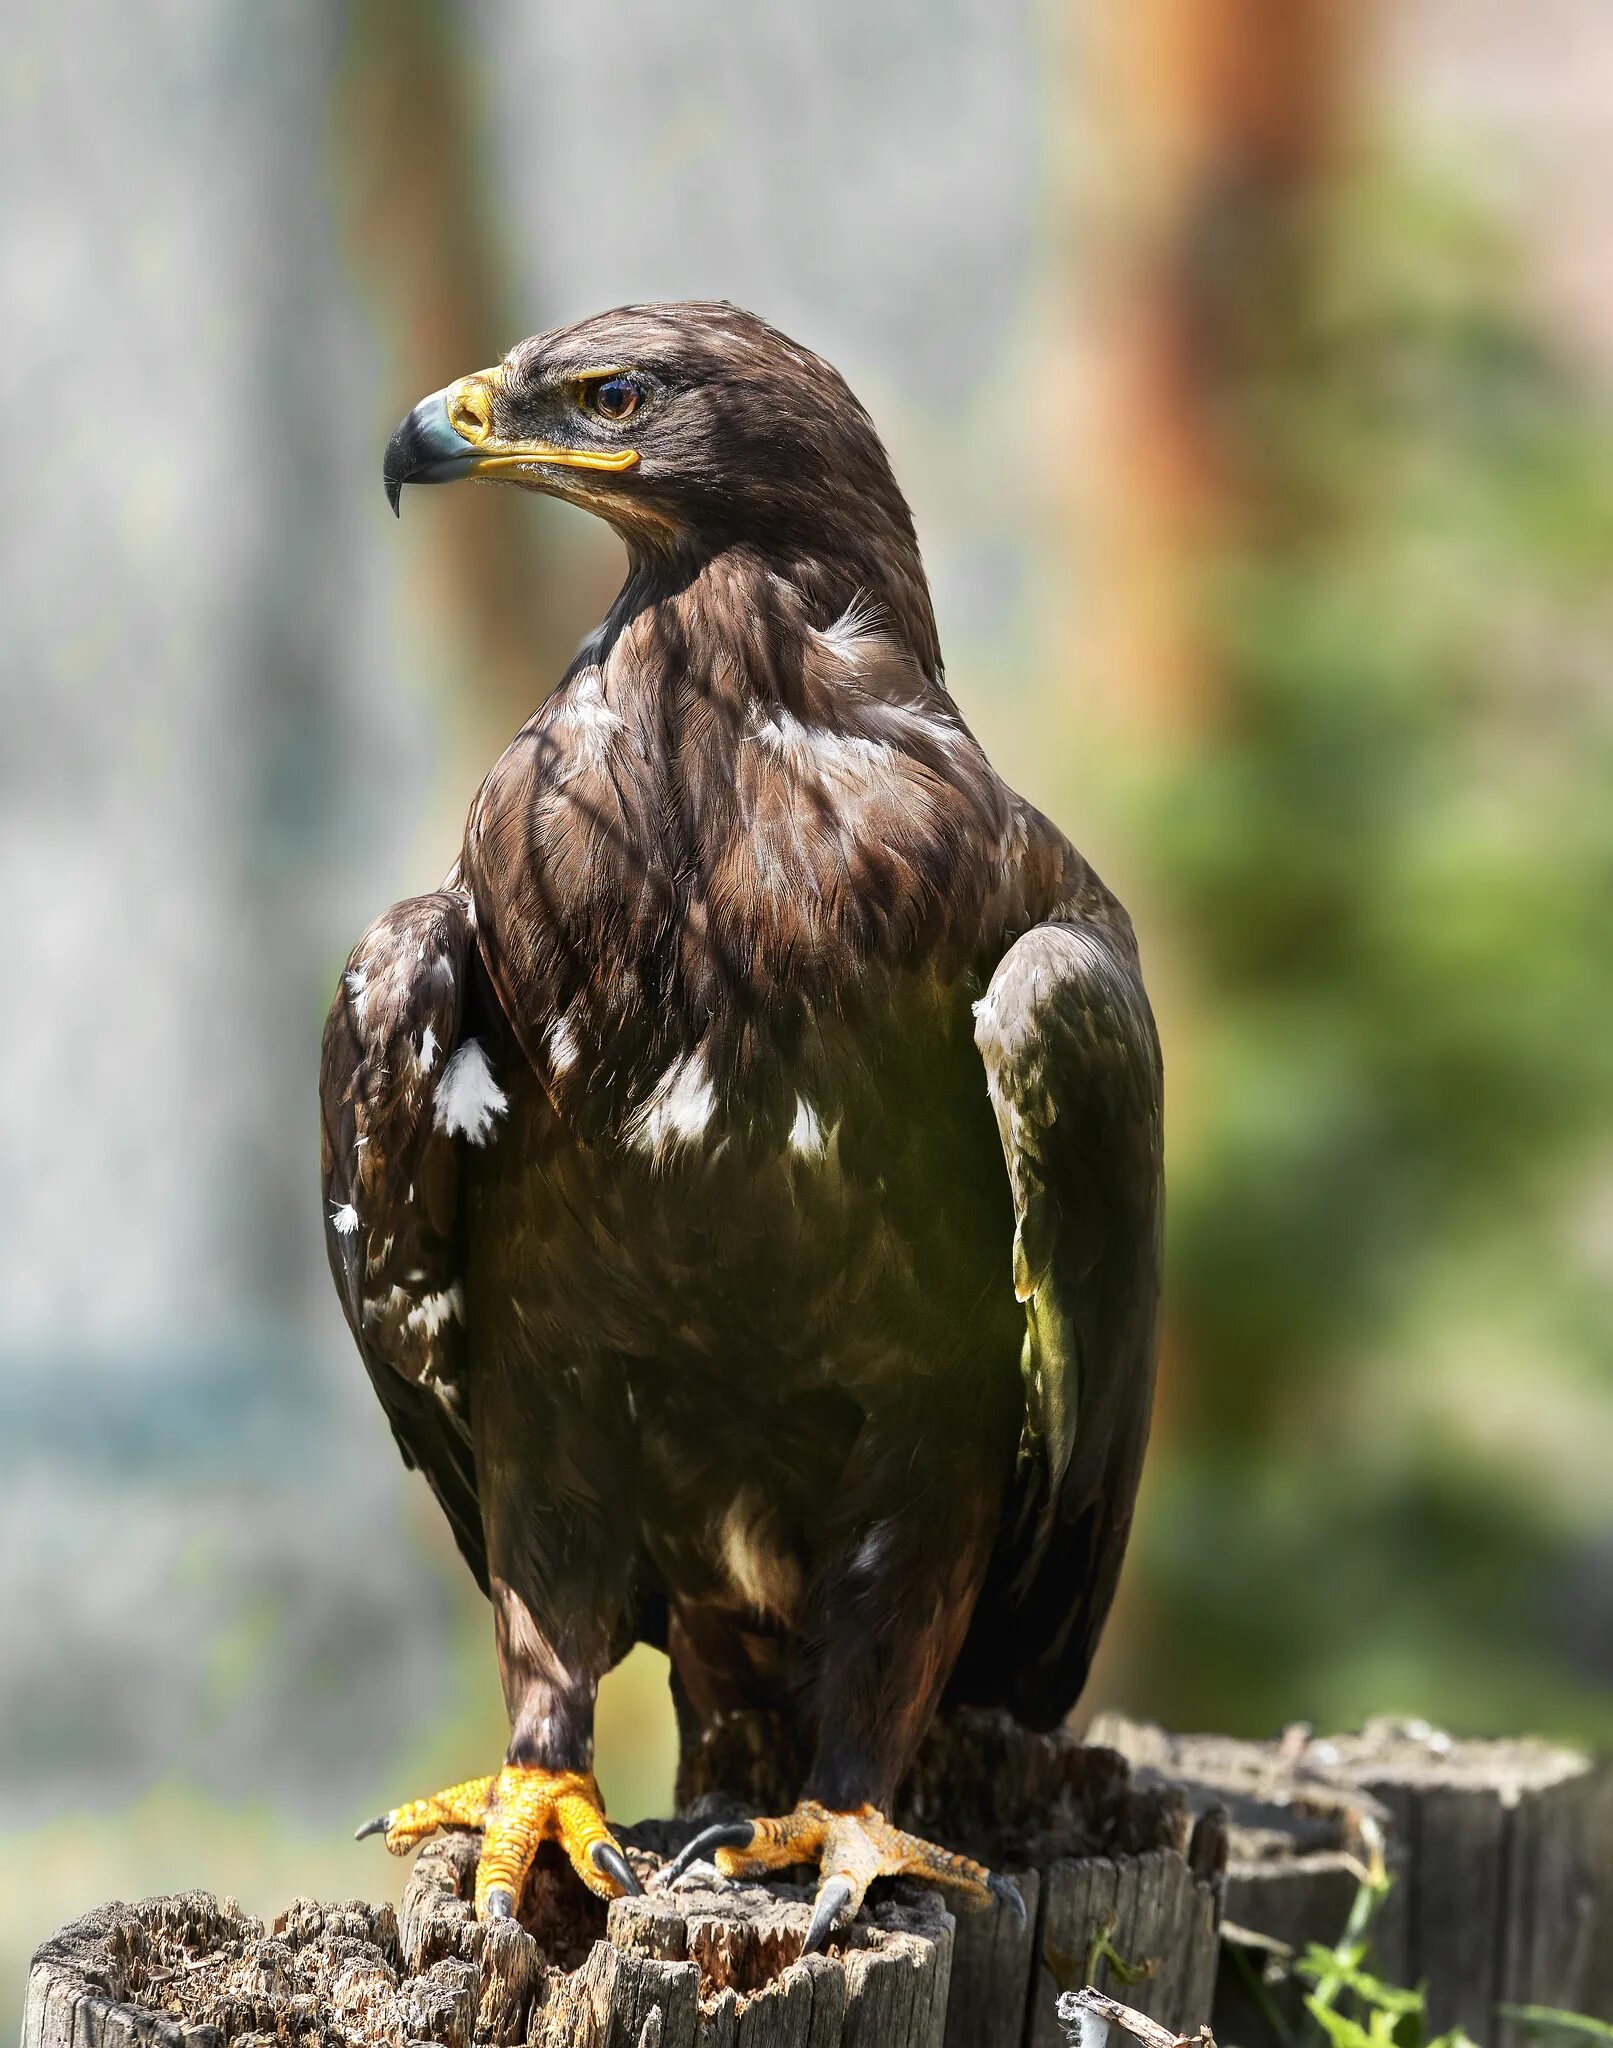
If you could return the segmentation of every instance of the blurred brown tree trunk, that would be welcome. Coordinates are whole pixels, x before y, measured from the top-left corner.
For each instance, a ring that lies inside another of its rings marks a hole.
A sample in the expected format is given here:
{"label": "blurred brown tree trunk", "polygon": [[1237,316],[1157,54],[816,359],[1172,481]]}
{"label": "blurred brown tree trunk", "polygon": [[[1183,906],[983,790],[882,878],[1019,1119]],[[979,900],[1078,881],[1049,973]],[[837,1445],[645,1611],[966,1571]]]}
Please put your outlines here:
{"label": "blurred brown tree trunk", "polygon": [[[415,400],[455,377],[485,366],[538,324],[531,309],[517,310],[476,87],[476,16],[440,0],[349,0],[346,48],[330,106],[330,146],[355,271],[374,297],[377,329],[392,343],[388,398],[377,408],[379,434]],[[458,817],[478,778],[564,670],[574,636],[557,632],[533,513],[505,493],[476,489],[443,493],[434,503],[430,534],[405,541],[430,590],[430,608],[453,653],[453,718],[443,722],[444,799]],[[376,443],[377,495],[381,445]]]}
{"label": "blurred brown tree trunk", "polygon": [[1253,536],[1277,544],[1305,520],[1276,454],[1251,427],[1243,396],[1280,369],[1303,329],[1313,281],[1312,202],[1336,173],[1351,138],[1376,11],[1366,0],[1090,0],[1074,14],[1064,68],[1074,81],[1071,159],[1065,167],[1062,325],[1081,336],[1082,453],[1063,496],[1071,551],[1087,564],[1080,616],[1070,620],[1078,672],[1123,722],[1154,743],[1183,744],[1225,708],[1215,635],[1204,609],[1204,566]]}
{"label": "blurred brown tree trunk", "polygon": [[[1100,741],[1071,748],[1072,758],[1172,760],[1182,768],[1243,716],[1238,676],[1216,614],[1216,574],[1239,549],[1279,550],[1313,533],[1317,511],[1281,448],[1263,437],[1251,396],[1281,376],[1304,340],[1317,274],[1316,200],[1337,173],[1351,143],[1377,11],[1367,0],[1089,0],[1060,19],[1056,72],[1067,83],[1057,135],[1054,332],[1067,369],[1066,422],[1055,444],[1058,559],[1080,571],[1060,578],[1053,673],[1070,678],[1060,716]],[[1173,1154],[1189,1151],[1195,1122],[1194,962],[1186,934],[1171,932],[1171,905],[1135,901],[1167,1048]],[[1194,1371],[1194,1333],[1167,1305],[1158,1434],[1188,1409],[1198,1430],[1269,1427],[1270,1361],[1253,1361],[1238,1387],[1201,1387]],[[1094,1696],[1112,1691],[1139,1628],[1124,1593]]]}

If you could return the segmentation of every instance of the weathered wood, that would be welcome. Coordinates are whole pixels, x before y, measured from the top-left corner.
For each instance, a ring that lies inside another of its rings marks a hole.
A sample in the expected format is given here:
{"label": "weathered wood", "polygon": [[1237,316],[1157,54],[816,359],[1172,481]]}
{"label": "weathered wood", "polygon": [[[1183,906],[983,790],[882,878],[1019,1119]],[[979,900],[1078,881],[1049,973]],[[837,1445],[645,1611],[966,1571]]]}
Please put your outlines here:
{"label": "weathered wood", "polygon": [[1179,1736],[1108,1714],[1090,1732],[1131,1759],[1143,1784],[1175,1785],[1196,1810],[1216,1801],[1229,1811],[1231,1841],[1226,1880],[1223,1969],[1213,2017],[1221,2036],[1257,2048],[1299,2017],[1298,1987],[1283,1980],[1283,1952],[1337,1940],[1377,1849],[1395,1881],[1370,1929],[1372,1967],[1384,1979],[1404,1986],[1426,1981],[1431,2030],[1459,2025],[1492,2048],[1523,2048],[1528,2028],[1498,2016],[1497,2005],[1536,2003],[1613,2016],[1613,1772],[1572,1750],[1530,1740],[1460,1741],[1417,1721],[1376,1720],[1358,1734],[1317,1739],[1305,1728],[1264,1744],[1213,1736]]}
{"label": "weathered wood", "polygon": [[[930,1894],[878,1901],[827,1957],[798,1957],[811,1912],[806,1886],[729,1887],[696,1878],[673,1891],[613,1902],[601,1938],[579,1938],[587,1906],[541,1944],[524,1926],[478,1923],[469,1901],[475,1866],[474,1842],[450,1835],[420,1851],[399,1919],[385,1906],[318,1907],[299,1900],[268,1929],[233,1905],[198,1895],[101,1908],[45,1944],[34,1961],[24,2028],[24,2048],[124,2048],[137,2042],[193,2048],[292,2040],[328,2048],[430,2041],[466,2048],[474,2041],[554,2048],[862,2048],[941,2048],[950,1976],[952,1919]],[[656,1861],[628,1833],[629,1855],[646,1875]]]}
{"label": "weathered wood", "polygon": [[466,2048],[474,2014],[474,1980],[449,1964],[403,1988],[396,1969],[398,1925],[389,1905],[320,1906],[295,1901],[269,1931],[230,1901],[190,1894],[99,1908],[42,1946],[31,1971],[22,2037],[25,2048],[120,2048],[135,2042],[163,2043],[163,2048],[221,2048],[225,2042],[257,2043],[289,2031],[323,2048],[354,2037],[379,2041],[418,2038],[426,2025],[450,2048]]}
{"label": "weathered wood", "polygon": [[1183,1857],[1168,1850],[1153,1850],[1120,1863],[1094,1857],[1060,1862],[1047,1872],[1042,1937],[1044,1967],[1036,1975],[1033,2019],[1028,2038],[1031,2048],[1061,2048],[1068,2034],[1057,2013],[1061,1995],[1085,1986],[1122,1993],[1133,2008],[1160,2022],[1174,2035],[1191,2030],[1180,2016],[1190,2003],[1198,2012],[1192,2030],[1207,2022],[1217,1962],[1218,1928],[1210,1888],[1193,1877]]}
{"label": "weathered wood", "polygon": [[[1195,1812],[1224,1811],[1228,1835],[1220,1959],[1212,2016],[1220,2037],[1250,2048],[1307,2033],[1302,1984],[1288,1976],[1285,1961],[1311,1940],[1335,1941],[1343,1930],[1364,1878],[1388,1840],[1392,1816],[1384,1804],[1358,1789],[1328,1783],[1305,1766],[1301,1737],[1263,1744],[1212,1735],[1177,1737],[1156,1726],[1108,1713],[1095,1720],[1088,1737],[1127,1755],[1142,1786],[1174,1784]],[[1391,1930],[1383,1965],[1389,1978],[1404,1958],[1404,1941]]]}
{"label": "weathered wood", "polygon": [[1060,1996],[1058,2011],[1060,2020],[1072,2028],[1072,2038],[1076,2033],[1082,2020],[1089,2017],[1101,2021],[1106,2028],[1117,2027],[1145,2048],[1215,2048],[1214,2038],[1208,2026],[1201,2027],[1191,2036],[1176,2035],[1144,2013],[1089,1986]]}
{"label": "weathered wood", "polygon": [[[799,1956],[811,1911],[813,1872],[765,1885],[730,1885],[699,1864],[673,1886],[603,1906],[561,1865],[542,1862],[529,1884],[520,1923],[479,1923],[472,1908],[476,1839],[450,1833],[419,1851],[398,1916],[388,1907],[291,1905],[270,1928],[202,1895],[101,1909],[42,1947],[31,1979],[23,2048],[269,2048],[403,2048],[425,2042],[619,2048],[1065,2048],[1056,1997],[1094,1977],[1179,2034],[1207,2020],[1214,1972],[1221,1843],[1213,1821],[1196,1827],[1182,1792],[1135,1785],[1122,1757],[1059,1737],[1033,1737],[1000,1717],[967,1716],[935,1733],[897,1807],[899,1820],[1019,1876],[1029,1912],[1024,1926],[1001,1907],[956,1917],[930,1887],[878,1884],[859,1919],[819,1957]],[[723,1727],[686,1772],[695,1807],[682,1820],[622,1830],[625,1853],[647,1885],[696,1827],[712,1817],[792,1803],[798,1779],[767,1723],[748,1720]],[[1143,1969],[1137,1982],[1117,1980],[1111,1954]]]}
{"label": "weathered wood", "polygon": [[[1066,1731],[1036,1736],[1000,1714],[964,1713],[936,1723],[898,1797],[894,1817],[901,1826],[964,1851],[1019,1881],[1029,1909],[1023,1930],[1005,1913],[958,1913],[946,2048],[1065,2048],[1066,2031],[1056,2018],[1057,1995],[1078,1986],[1101,1935],[1119,1958],[1148,1972],[1127,1996],[1178,2032],[1190,2032],[1208,2018],[1216,1969],[1220,1878],[1225,1849],[1213,1818],[1200,1829],[1183,1793],[1156,1782],[1141,1784],[1115,1750],[1080,1742]],[[685,1761],[679,1780],[680,1802],[715,1797],[720,1789],[737,1793],[747,1811],[777,1810],[789,1804],[806,1764],[782,1727],[765,1716],[743,1715],[720,1724]],[[1116,1981],[1112,1963],[1098,1961],[1099,1986]]]}

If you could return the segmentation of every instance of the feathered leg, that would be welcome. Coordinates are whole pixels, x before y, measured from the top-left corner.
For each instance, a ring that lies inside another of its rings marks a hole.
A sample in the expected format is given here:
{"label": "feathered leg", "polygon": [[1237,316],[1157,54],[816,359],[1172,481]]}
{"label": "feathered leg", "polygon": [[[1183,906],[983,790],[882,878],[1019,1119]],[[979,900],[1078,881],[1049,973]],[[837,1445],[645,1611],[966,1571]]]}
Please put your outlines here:
{"label": "feathered leg", "polygon": [[539,1418],[501,1402],[504,1387],[490,1371],[478,1385],[478,1468],[500,1668],[512,1735],[500,1772],[396,1809],[359,1832],[385,1831],[389,1848],[402,1854],[440,1826],[479,1827],[482,1838],[476,1885],[477,1912],[492,1918],[516,1915],[529,1872],[543,1843],[558,1842],[582,1882],[603,1898],[639,1891],[637,1879],[607,1825],[592,1769],[594,1708],[599,1681],[629,1645],[628,1594],[636,1548],[624,1522],[605,1508],[609,1490],[578,1484],[581,1460],[601,1452],[578,1417],[550,1412]]}
{"label": "feathered leg", "polygon": [[880,1431],[870,1425],[857,1449],[829,1565],[814,1589],[812,1623],[821,1658],[813,1691],[817,1747],[802,1798],[791,1815],[715,1825],[690,1842],[665,1873],[668,1882],[697,1858],[712,1854],[724,1875],[749,1876],[806,1863],[818,1866],[820,1885],[804,1952],[811,1952],[855,1916],[874,1877],[909,1876],[940,1883],[970,1903],[985,1905],[995,1899],[1024,1915],[1018,1888],[974,1861],[895,1829],[884,1816],[930,1722],[965,1633],[989,1555],[998,1504],[994,1474],[1006,1469],[989,1424],[965,1430],[908,1417]]}

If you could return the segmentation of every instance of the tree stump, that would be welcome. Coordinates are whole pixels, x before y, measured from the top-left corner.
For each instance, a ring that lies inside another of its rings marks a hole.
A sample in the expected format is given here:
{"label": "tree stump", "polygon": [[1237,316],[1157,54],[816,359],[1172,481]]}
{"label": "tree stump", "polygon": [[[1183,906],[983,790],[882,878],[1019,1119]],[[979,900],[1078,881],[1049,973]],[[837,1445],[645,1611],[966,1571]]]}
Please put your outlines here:
{"label": "tree stump", "polygon": [[[24,2025],[23,2048],[272,2048],[407,2048],[412,2042],[524,2044],[549,2048],[1066,2048],[1056,1998],[1092,1979],[1177,2034],[1195,2031],[1208,2017],[1217,1950],[1218,1884],[1225,1839],[1213,1817],[1196,1825],[1180,1790],[1135,1787],[1123,1758],[1062,1737],[1034,1738],[999,1717],[971,1716],[935,1733],[904,1792],[896,1817],[1020,1876],[1029,1912],[1025,1928],[1005,1909],[953,1915],[929,1887],[876,1885],[864,1913],[823,1955],[801,1959],[814,1880],[731,1886],[698,1865],[673,1887],[602,1905],[554,1862],[539,1864],[517,1923],[480,1924],[472,1909],[476,1839],[446,1834],[419,1851],[401,1907],[294,1903],[269,1927],[203,1894],[100,1908],[44,1944],[34,1961]],[[625,1851],[644,1883],[709,1818],[788,1806],[800,1782],[770,1723],[750,1716],[724,1725],[685,1770],[685,1817],[620,1831]]]}
{"label": "tree stump", "polygon": [[[963,1851],[1018,1881],[1028,1911],[1022,1928],[1007,1911],[957,1912],[945,2048],[1066,2048],[1068,2033],[1056,2015],[1058,1995],[1087,1984],[1119,1992],[1132,2008],[1183,2034],[1208,2020],[1216,1967],[1225,1836],[1214,1813],[1197,1817],[1175,1787],[1135,1785],[1127,1762],[1113,1750],[1083,1744],[1066,1731],[1034,1736],[1003,1714],[963,1713],[936,1723],[897,1799],[892,1818],[906,1829]],[[740,1715],[718,1725],[680,1770],[678,1796],[684,1811],[775,1812],[789,1808],[807,1765],[781,1724],[766,1715]]]}
{"label": "tree stump", "polygon": [[1215,1736],[1174,1736],[1153,1726],[1105,1714],[1090,1733],[1129,1757],[1142,1785],[1175,1785],[1198,1811],[1213,1803],[1227,1810],[1230,1832],[1221,1971],[1213,2020],[1220,2037],[1258,2048],[1300,2018],[1298,1987],[1283,1981],[1281,1958],[1310,1941],[1336,1943],[1377,1848],[1394,1883],[1369,1927],[1371,1969],[1388,1983],[1427,1986],[1429,2031],[1460,2025],[1488,2048],[1525,2048],[1530,2028],[1497,2015],[1497,2005],[1539,2004],[1613,2018],[1613,1772],[1574,1751],[1533,1740],[1457,1740],[1419,1721],[1374,1720],[1359,1734],[1316,1739],[1303,1727],[1265,1744]]}

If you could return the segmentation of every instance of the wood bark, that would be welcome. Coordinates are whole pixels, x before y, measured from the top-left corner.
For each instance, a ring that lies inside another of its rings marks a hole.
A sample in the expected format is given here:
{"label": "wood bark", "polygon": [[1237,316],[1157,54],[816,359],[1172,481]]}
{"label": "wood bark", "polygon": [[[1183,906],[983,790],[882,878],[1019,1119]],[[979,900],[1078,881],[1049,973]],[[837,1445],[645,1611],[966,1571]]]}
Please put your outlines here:
{"label": "wood bark", "polygon": [[[294,1903],[269,1927],[203,1893],[102,1908],[62,1931],[38,1951],[29,1985],[22,2048],[270,2048],[405,2048],[413,2042],[525,2044],[548,2048],[1065,2048],[1057,1996],[1092,1981],[1179,2034],[1207,2021],[1217,1953],[1218,1889],[1224,1841],[1214,1816],[1196,1822],[1179,1790],[1135,1785],[1122,1758],[1062,1736],[1033,1737],[999,1717],[970,1716],[936,1732],[904,1792],[899,1818],[1019,1875],[1029,1911],[1024,1929],[1003,1909],[957,1915],[927,1886],[879,1885],[853,1927],[821,1956],[800,1958],[814,1882],[725,1885],[698,1864],[676,1887],[601,1905],[562,1867],[539,1865],[517,1923],[490,1926],[474,1918],[475,1837],[451,1833],[419,1852],[401,1907]],[[725,1726],[684,1772],[694,1804],[681,1820],[621,1830],[624,1848],[646,1881],[704,1820],[792,1801],[787,1745],[768,1721],[748,1717]]]}
{"label": "wood bark", "polygon": [[1394,1883],[1369,1927],[1369,1967],[1382,1979],[1402,1987],[1426,1983],[1430,2034],[1459,2025],[1487,2048],[1525,2048],[1531,2029],[1497,2014],[1499,2005],[1539,2004],[1613,2018],[1613,1772],[1575,1751],[1535,1740],[1457,1740],[1421,1722],[1379,1719],[1355,1735],[1315,1738],[1303,1727],[1265,1744],[1215,1736],[1179,1736],[1111,1714],[1099,1717],[1089,1734],[1130,1758],[1141,1786],[1175,1786],[1196,1810],[1219,1805],[1230,1819],[1222,1971],[1215,2007],[1216,2031],[1246,2048],[1277,2041],[1302,2018],[1298,1986],[1284,1976],[1283,1957],[1313,1940],[1331,1947],[1339,1938],[1377,1845]]}
{"label": "wood bark", "polygon": [[[1215,1815],[1195,1816],[1176,1788],[1135,1785],[1127,1763],[1114,1751],[1081,1743],[1067,1731],[1035,1736],[1000,1714],[965,1713],[937,1723],[904,1785],[892,1817],[905,1829],[964,1851],[1018,1881],[1028,1909],[1023,1930],[1006,1913],[958,1913],[945,2048],[1065,2048],[1068,2030],[1056,2018],[1057,1996],[1091,1982],[1183,2034],[1208,2020],[1218,1951],[1219,1881],[1226,1847]],[[743,1715],[722,1724],[683,1762],[678,1798],[687,1811],[717,1802],[733,1787],[744,1810],[777,1812],[788,1806],[807,1762],[771,1716]]]}

